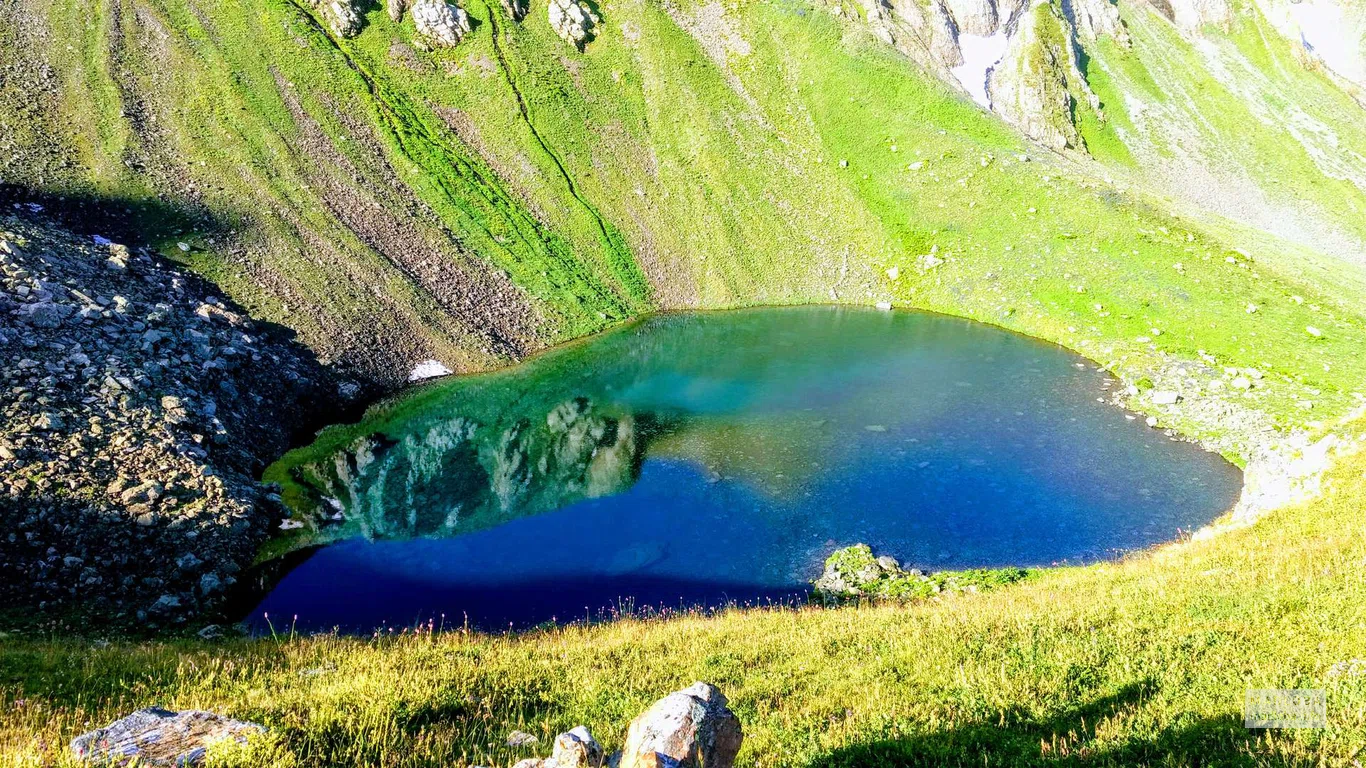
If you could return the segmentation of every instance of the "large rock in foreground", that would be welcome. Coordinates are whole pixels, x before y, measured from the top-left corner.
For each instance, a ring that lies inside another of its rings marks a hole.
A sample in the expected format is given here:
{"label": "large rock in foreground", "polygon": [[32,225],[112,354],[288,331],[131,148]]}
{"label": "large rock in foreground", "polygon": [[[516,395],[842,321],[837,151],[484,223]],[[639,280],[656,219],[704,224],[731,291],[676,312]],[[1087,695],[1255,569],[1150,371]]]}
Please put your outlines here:
{"label": "large rock in foreground", "polygon": [[123,765],[137,759],[139,765],[163,765],[184,766],[195,765],[203,761],[211,744],[228,739],[244,742],[250,737],[264,732],[264,728],[257,724],[230,719],[210,712],[192,711],[174,712],[158,708],[140,710],[105,727],[82,735],[72,741],[71,747],[76,756],[94,765]]}
{"label": "large rock in foreground", "polygon": [[727,700],[716,687],[706,683],[698,682],[686,689],[672,693],[657,702],[630,724],[618,768],[731,768],[742,743],[743,735],[740,721],[727,706]]}

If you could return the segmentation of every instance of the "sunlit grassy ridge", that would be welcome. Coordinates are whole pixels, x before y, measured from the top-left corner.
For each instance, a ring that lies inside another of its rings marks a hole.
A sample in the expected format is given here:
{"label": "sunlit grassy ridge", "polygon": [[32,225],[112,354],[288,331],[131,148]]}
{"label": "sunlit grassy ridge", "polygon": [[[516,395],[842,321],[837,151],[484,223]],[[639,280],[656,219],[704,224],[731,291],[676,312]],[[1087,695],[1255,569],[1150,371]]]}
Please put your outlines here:
{"label": "sunlit grassy ridge", "polygon": [[[120,643],[105,647],[66,637],[5,639],[0,664],[0,762],[6,765],[66,764],[61,745],[74,733],[149,703],[213,709],[265,723],[273,734],[245,765],[505,766],[528,752],[503,746],[515,728],[549,737],[573,725],[584,723],[610,747],[619,747],[626,723],[655,697],[698,678],[721,685],[748,734],[741,763],[766,766],[987,765],[1342,765],[1366,743],[1366,620],[1366,527],[1359,504],[1366,491],[1366,455],[1358,454],[1334,470],[1325,497],[1211,539],[1178,544],[1116,564],[1050,571],[994,592],[905,606],[791,610],[757,609],[555,628],[516,636],[468,635],[459,631],[393,638],[290,637],[288,617],[272,617],[282,636],[249,641]],[[1261,732],[1243,730],[1240,713],[1246,688],[1325,688],[1329,704],[1328,730]]]}

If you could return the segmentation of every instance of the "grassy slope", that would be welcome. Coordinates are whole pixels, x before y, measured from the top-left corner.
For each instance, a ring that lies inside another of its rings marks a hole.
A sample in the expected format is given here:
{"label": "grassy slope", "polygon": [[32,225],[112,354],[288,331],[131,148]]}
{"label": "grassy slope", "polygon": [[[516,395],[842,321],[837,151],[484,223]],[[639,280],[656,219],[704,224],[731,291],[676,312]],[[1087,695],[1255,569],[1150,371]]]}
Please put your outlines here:
{"label": "grassy slope", "polygon": [[1135,3],[1119,5],[1134,45],[1124,50],[1106,38],[1089,47],[1088,80],[1102,101],[1113,131],[1137,160],[1138,178],[1157,183],[1178,198],[1194,199],[1218,211],[1221,198],[1231,199],[1224,212],[1259,226],[1278,226],[1264,219],[1273,212],[1288,221],[1297,238],[1332,255],[1361,262],[1366,229],[1366,157],[1347,149],[1366,143],[1366,125],[1360,105],[1322,73],[1307,68],[1293,57],[1292,47],[1250,3],[1237,3],[1230,30],[1206,29],[1190,43],[1148,5]]}
{"label": "grassy slope", "polygon": [[[405,47],[412,22],[395,26],[377,6],[356,40],[332,41],[289,0],[131,0],[121,4],[117,63],[110,65],[108,31],[80,20],[86,6],[65,0],[28,0],[45,4],[54,31],[82,27],[81,44],[50,53],[69,88],[68,141],[85,160],[84,177],[60,183],[110,196],[181,195],[221,217],[254,246],[233,254],[206,246],[192,261],[261,315],[295,326],[316,346],[365,346],[355,327],[412,336],[461,368],[481,367],[548,343],[580,335],[652,307],[888,299],[999,323],[1139,370],[1160,350],[1188,357],[1203,348],[1225,365],[1267,367],[1303,382],[1274,390],[1264,407],[1287,421],[1303,420],[1291,404],[1312,387],[1321,413],[1341,413],[1366,369],[1345,352],[1364,339],[1355,273],[1320,257],[1284,258],[1285,243],[1163,214],[1165,206],[1091,182],[1097,171],[1013,159],[1025,146],[994,119],[862,34],[802,4],[748,4],[729,10],[726,23],[743,44],[715,60],[706,51],[725,48],[714,25],[688,22],[696,9],[686,4],[671,15],[652,3],[634,0],[607,9],[606,32],[582,55],[555,39],[539,13],[515,25],[479,1],[469,5],[477,31],[453,51],[425,54]],[[475,302],[528,320],[505,345],[479,335],[487,322],[438,295],[450,279],[416,277],[393,245],[359,237],[331,188],[355,190],[365,205],[419,226],[461,270],[492,269],[506,287]],[[1358,204],[1306,160],[1268,149],[1269,162],[1293,165],[1304,188],[1349,207]],[[131,172],[118,160],[130,147],[174,163],[188,181]],[[1110,124],[1083,126],[1099,148],[1129,118],[1109,102]],[[158,119],[135,131],[118,112],[137,100]],[[1256,257],[1257,270],[1227,269],[1223,259],[1235,245]],[[936,246],[949,263],[921,277],[914,261]],[[1297,277],[1306,258],[1324,274],[1311,285]],[[1307,323],[1329,331],[1322,343],[1302,344]],[[1114,67],[1105,67],[1116,87],[1137,88]],[[1255,318],[1242,311],[1248,300],[1265,306]],[[892,265],[903,275],[894,285],[882,275]],[[1152,348],[1135,340],[1163,329]],[[702,30],[697,39],[679,26],[679,19]],[[1166,56],[1180,46],[1151,43]]]}
{"label": "grassy slope", "polygon": [[[120,198],[183,194],[160,175],[131,173],[119,160],[131,145],[164,160],[171,145],[197,189],[190,197],[229,222],[251,246],[233,257],[207,247],[193,262],[263,315],[293,323],[314,343],[337,327],[408,327],[470,368],[508,356],[398,266],[394,254],[356,236],[325,197],[326,182],[394,191],[374,204],[420,221],[427,236],[460,242],[442,253],[496,268],[518,286],[507,298],[538,316],[529,347],[582,333],[653,304],[717,306],[761,302],[889,300],[983,319],[1069,345],[1136,378],[1169,354],[1267,370],[1271,384],[1242,398],[1287,426],[1344,414],[1366,374],[1360,274],[1316,254],[1226,222],[1173,219],[1155,202],[1090,181],[1093,169],[1013,158],[1026,147],[998,123],[859,33],[822,14],[789,4],[749,4],[731,18],[753,49],[722,68],[657,5],[623,0],[607,10],[607,33],[581,57],[553,41],[538,14],[495,43],[486,7],[468,6],[482,26],[456,52],[415,55],[415,72],[390,47],[397,32],[377,8],[364,35],[337,48],[289,2],[146,0],[121,5],[124,21],[136,8],[169,34],[131,70],[146,80],[163,132],[151,140],[118,119],[120,86],[106,74],[108,27],[84,23],[70,0],[51,0],[48,17],[73,47],[53,52],[72,107],[63,124],[86,167],[54,185]],[[614,744],[626,719],[661,691],[699,676],[724,685],[749,729],[748,759],[765,764],[876,764],[876,748],[928,764],[950,752],[965,763],[1188,764],[1198,759],[1249,764],[1343,758],[1363,742],[1360,678],[1326,678],[1331,662],[1360,657],[1362,460],[1339,467],[1332,497],[1243,530],[1110,566],[1048,573],[1036,583],[942,605],[792,613],[762,611],[550,631],[519,638],[444,636],[434,641],[304,640],[213,645],[162,643],[95,650],[78,641],[5,640],[0,657],[0,760],[43,765],[75,731],[154,701],[258,718],[277,729],[280,750],[307,764],[435,765],[510,759],[498,744],[514,726],[545,733],[583,721]],[[1243,688],[1328,684],[1333,730],[1255,740],[1234,722]],[[1305,191],[1319,182],[1303,161],[1279,156]],[[310,154],[302,136],[311,120],[332,153]],[[922,275],[915,260],[935,247],[947,262]],[[616,231],[629,243],[638,266],[622,262]],[[1140,75],[1107,67],[1118,88]],[[515,83],[537,130],[519,118]],[[1112,128],[1130,118],[1106,103]],[[1317,403],[1309,415],[1293,404],[1305,396]]]}
{"label": "grassy slope", "polygon": [[[94,648],[82,640],[7,640],[0,667],[0,764],[60,764],[60,744],[76,731],[147,703],[216,709],[270,725],[275,739],[247,762],[258,765],[505,766],[526,752],[501,746],[511,729],[530,730],[543,738],[581,722],[615,748],[630,717],[663,692],[700,678],[716,682],[728,694],[748,733],[742,763],[768,766],[987,765],[1341,765],[1366,743],[1366,681],[1360,664],[1334,665],[1366,657],[1366,585],[1361,574],[1366,538],[1359,501],[1366,493],[1366,453],[1336,468],[1326,497],[1213,539],[1179,544],[1122,563],[1045,572],[1028,583],[981,595],[905,607],[738,611],[553,629],[512,637],[468,636],[458,631],[413,639],[282,638],[218,643],[163,642]],[[1241,728],[1242,696],[1248,687],[1327,689],[1330,726],[1326,731],[1253,732]]]}

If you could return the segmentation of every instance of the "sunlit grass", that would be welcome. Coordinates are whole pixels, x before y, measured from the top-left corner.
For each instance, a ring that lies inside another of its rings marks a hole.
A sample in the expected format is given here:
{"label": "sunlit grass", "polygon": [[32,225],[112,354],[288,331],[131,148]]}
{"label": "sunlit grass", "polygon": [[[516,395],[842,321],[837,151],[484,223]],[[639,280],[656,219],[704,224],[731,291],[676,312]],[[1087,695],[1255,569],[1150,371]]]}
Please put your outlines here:
{"label": "sunlit grass", "polygon": [[[1341,765],[1366,743],[1366,678],[1352,661],[1366,656],[1366,517],[1366,453],[1342,461],[1330,475],[1327,494],[1313,503],[1279,511],[1253,526],[1164,547],[1115,564],[1045,571],[1027,582],[993,591],[907,605],[735,609],[712,615],[677,614],[497,635],[426,627],[365,637],[291,637],[286,620],[272,639],[101,644],[91,639],[7,637],[0,648],[0,748],[4,765],[70,764],[62,746],[77,733],[147,705],[206,708],[267,725],[271,737],[231,762],[254,765],[504,766],[529,753],[504,746],[514,728],[549,737],[583,723],[611,748],[619,747],[628,720],[662,694],[700,678],[721,686],[747,730],[744,765]],[[1251,732],[1241,726],[1242,699],[1247,688],[1326,688],[1330,728],[1320,731]]]}

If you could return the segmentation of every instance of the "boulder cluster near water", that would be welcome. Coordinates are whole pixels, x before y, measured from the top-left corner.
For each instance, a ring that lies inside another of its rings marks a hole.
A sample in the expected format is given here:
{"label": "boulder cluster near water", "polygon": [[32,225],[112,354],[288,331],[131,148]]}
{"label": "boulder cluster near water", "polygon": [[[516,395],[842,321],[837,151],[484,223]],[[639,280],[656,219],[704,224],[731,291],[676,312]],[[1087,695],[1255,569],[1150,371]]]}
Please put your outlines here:
{"label": "boulder cluster near water", "polygon": [[254,323],[241,310],[216,297],[208,285],[175,269],[150,250],[130,248],[102,237],[79,237],[37,216],[0,216],[0,355],[7,361],[0,379],[0,604],[54,611],[79,603],[91,613],[152,628],[217,606],[270,529],[271,505],[255,479],[266,460],[286,448],[290,425],[302,419],[299,403],[310,401],[328,377],[313,356],[280,331]]}

